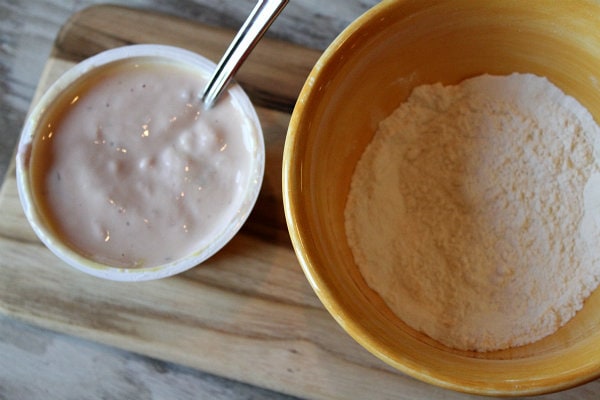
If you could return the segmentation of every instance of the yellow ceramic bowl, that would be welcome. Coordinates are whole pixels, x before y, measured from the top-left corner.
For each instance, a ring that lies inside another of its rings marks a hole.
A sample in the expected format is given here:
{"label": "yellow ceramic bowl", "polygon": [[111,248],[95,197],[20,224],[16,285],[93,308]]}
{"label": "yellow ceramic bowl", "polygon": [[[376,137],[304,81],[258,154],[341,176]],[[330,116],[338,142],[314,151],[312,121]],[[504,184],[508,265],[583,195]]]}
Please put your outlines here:
{"label": "yellow ceramic bowl", "polygon": [[343,213],[353,170],[359,157],[372,137],[380,120],[391,113],[416,85],[437,82],[452,84],[481,73],[500,74],[527,72],[545,76],[567,93],[575,97],[600,121],[600,2],[579,0],[557,1],[457,0],[437,1],[383,1],[348,27],[325,52],[312,71],[302,91],[294,111],[285,147],[283,177],[285,211],[294,248],[307,277],[322,302],[346,331],[368,350],[397,369],[424,381],[454,390],[492,395],[527,395],[561,390],[600,377],[600,290],[596,290],[576,316],[556,333],[533,344],[503,351],[480,353],[452,350],[409,328],[390,311],[378,295],[367,286],[354,262],[345,237]]}

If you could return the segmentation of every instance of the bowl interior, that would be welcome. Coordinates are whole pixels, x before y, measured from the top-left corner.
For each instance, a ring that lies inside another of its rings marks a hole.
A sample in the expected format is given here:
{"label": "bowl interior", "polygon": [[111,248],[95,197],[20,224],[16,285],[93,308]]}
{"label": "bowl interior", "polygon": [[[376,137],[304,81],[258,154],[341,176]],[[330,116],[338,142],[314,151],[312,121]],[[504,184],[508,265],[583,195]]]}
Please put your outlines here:
{"label": "bowl interior", "polygon": [[347,245],[344,227],[344,208],[354,167],[381,120],[397,108],[416,85],[438,82],[452,84],[479,74],[532,73],[546,77],[566,93],[575,97],[600,121],[600,24],[600,5],[589,1],[545,2],[465,1],[411,1],[383,2],[356,21],[328,48],[313,70],[301,94],[292,118],[284,156],[284,196],[290,234],[304,271],[321,300],[336,319],[353,337],[374,354],[398,369],[425,381],[458,390],[486,394],[534,394],[562,389],[595,378],[600,372],[600,289],[594,292],[581,312],[557,333],[533,344],[503,351],[480,353],[452,350],[411,329],[396,317],[364,282]]}

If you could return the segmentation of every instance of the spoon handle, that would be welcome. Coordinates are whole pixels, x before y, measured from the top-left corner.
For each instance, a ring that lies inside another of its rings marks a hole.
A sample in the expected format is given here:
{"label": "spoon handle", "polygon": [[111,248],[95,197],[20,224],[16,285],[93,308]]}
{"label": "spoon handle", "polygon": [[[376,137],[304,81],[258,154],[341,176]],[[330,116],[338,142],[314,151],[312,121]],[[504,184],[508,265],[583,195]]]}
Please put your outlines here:
{"label": "spoon handle", "polygon": [[272,23],[287,4],[289,0],[259,0],[239,31],[226,51],[219,63],[202,94],[202,98],[205,108],[211,108],[226,86]]}

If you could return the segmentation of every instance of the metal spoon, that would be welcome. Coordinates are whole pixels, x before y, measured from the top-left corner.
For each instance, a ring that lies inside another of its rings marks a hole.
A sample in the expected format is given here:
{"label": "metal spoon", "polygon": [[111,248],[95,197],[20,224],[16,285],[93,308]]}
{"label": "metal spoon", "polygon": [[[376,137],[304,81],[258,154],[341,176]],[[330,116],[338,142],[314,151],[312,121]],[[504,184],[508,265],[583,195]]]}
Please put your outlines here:
{"label": "metal spoon", "polygon": [[287,4],[289,0],[259,0],[221,59],[207,85],[202,95],[202,101],[206,109],[211,108],[229,82],[269,27]]}

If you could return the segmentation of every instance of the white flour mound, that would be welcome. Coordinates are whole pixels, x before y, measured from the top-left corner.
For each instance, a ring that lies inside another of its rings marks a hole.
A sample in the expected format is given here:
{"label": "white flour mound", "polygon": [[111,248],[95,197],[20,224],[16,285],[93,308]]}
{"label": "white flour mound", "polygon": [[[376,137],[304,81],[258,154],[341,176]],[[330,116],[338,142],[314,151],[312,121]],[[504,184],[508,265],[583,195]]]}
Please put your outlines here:
{"label": "white flour mound", "polygon": [[477,76],[456,86],[426,85],[416,88],[408,100],[379,125],[379,129],[356,167],[345,211],[347,239],[357,263],[366,281],[405,323],[450,347],[466,350],[489,351],[527,344],[551,334],[573,317],[600,281],[600,129],[586,109],[544,78],[529,74],[514,74],[509,76]]}

